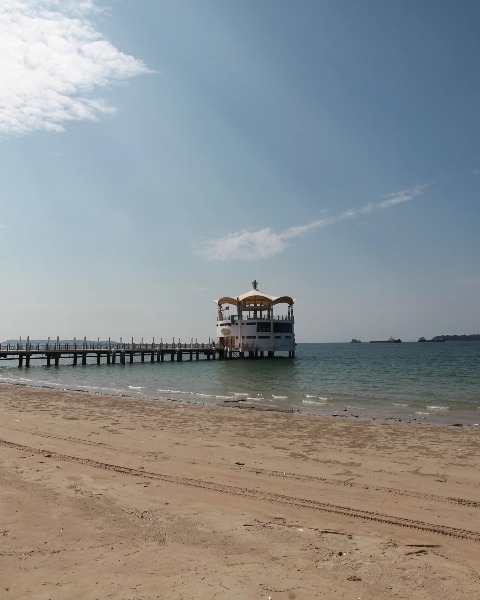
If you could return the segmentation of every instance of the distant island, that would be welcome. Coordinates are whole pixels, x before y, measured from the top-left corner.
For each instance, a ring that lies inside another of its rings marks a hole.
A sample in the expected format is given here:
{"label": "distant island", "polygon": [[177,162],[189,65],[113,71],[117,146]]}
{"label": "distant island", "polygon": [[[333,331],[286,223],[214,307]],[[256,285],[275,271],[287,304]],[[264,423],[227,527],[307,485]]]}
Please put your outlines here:
{"label": "distant island", "polygon": [[427,340],[423,337],[419,338],[418,342],[428,342],[432,341],[432,342],[455,341],[480,341],[480,334],[464,334],[460,335],[446,335],[434,336],[431,340]]}
{"label": "distant island", "polygon": [[[435,342],[458,341],[464,342],[475,341],[480,342],[480,334],[460,334],[448,335],[443,335],[435,336],[430,339],[426,339],[425,337],[420,337],[417,342],[424,342],[422,343]],[[373,340],[369,343],[399,343],[402,341],[399,339],[395,339],[392,337],[387,340]],[[349,343],[361,343],[360,339],[353,338]]]}

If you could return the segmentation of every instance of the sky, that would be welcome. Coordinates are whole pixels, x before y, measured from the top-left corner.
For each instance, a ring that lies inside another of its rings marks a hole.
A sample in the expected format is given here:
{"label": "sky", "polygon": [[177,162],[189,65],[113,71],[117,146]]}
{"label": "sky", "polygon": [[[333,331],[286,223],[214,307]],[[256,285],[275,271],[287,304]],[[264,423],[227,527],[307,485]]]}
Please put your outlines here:
{"label": "sky", "polygon": [[0,339],[90,338],[203,341],[215,336],[217,298],[249,292],[254,278],[267,295],[295,297],[296,341],[302,343],[399,338],[406,341],[439,334],[480,333],[480,35],[480,4],[475,0],[249,0],[2,0],[0,4],[0,186],[1,292]]}

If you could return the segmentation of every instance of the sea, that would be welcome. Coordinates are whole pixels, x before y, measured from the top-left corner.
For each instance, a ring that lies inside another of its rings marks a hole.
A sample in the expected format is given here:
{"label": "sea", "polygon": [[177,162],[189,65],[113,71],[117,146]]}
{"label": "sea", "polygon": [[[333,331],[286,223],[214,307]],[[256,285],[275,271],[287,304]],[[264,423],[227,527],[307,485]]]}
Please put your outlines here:
{"label": "sea", "polygon": [[33,367],[18,367],[18,362],[0,360],[0,382],[37,387],[74,390],[119,396],[119,403],[126,397],[185,403],[234,406],[251,409],[289,412],[319,416],[334,416],[338,418],[391,420],[421,423],[478,427],[480,420],[480,342],[416,343],[403,342],[396,344],[347,343],[299,343],[296,347],[295,358],[210,360],[171,362],[167,356],[164,363],[141,362],[129,364],[97,365],[93,360],[85,366],[71,364],[71,360],[64,359],[57,368],[32,360]]}

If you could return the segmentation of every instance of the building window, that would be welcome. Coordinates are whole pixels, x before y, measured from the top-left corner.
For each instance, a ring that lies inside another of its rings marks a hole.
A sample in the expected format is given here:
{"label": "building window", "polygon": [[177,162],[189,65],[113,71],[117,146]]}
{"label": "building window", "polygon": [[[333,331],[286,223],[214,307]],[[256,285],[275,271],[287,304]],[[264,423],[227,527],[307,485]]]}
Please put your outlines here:
{"label": "building window", "polygon": [[257,339],[270,339],[271,336],[261,335],[257,337],[259,338]]}
{"label": "building window", "polygon": [[275,333],[291,333],[293,332],[293,328],[292,323],[284,322],[274,322],[273,325],[273,329]]}
{"label": "building window", "polygon": [[257,325],[257,332],[271,332],[271,323],[269,322],[258,322]]}
{"label": "building window", "polygon": [[256,339],[256,336],[247,336],[247,339]]}

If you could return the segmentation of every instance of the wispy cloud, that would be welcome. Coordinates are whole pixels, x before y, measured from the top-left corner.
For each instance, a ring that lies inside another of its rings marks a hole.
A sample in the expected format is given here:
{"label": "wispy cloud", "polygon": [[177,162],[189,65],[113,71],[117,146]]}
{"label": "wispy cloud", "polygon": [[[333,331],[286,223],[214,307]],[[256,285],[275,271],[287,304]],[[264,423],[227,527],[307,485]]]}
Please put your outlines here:
{"label": "wispy cloud", "polygon": [[61,131],[65,122],[73,120],[92,120],[101,115],[111,114],[115,110],[101,99],[90,97],[97,87],[126,81],[132,77],[150,71],[144,63],[120,51],[103,37],[94,27],[90,19],[100,11],[91,0],[0,0],[0,135],[22,135],[37,130]]}
{"label": "wispy cloud", "polygon": [[290,240],[304,236],[318,230],[343,221],[355,219],[374,212],[384,210],[409,201],[422,194],[428,184],[420,184],[411,188],[387,195],[381,201],[374,203],[369,203],[358,209],[349,209],[336,216],[316,219],[307,224],[291,227],[280,233],[276,233],[269,227],[255,231],[245,230],[228,234],[210,242],[200,253],[207,259],[212,261],[241,260],[255,260],[267,258],[280,254],[285,250]]}

